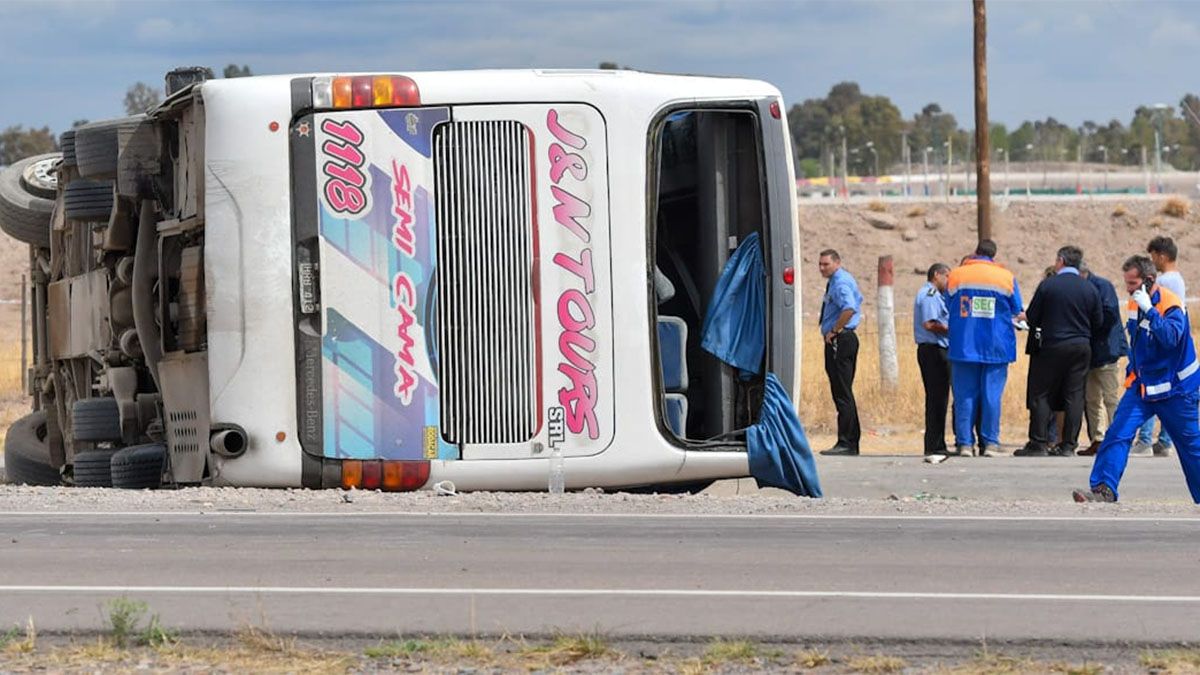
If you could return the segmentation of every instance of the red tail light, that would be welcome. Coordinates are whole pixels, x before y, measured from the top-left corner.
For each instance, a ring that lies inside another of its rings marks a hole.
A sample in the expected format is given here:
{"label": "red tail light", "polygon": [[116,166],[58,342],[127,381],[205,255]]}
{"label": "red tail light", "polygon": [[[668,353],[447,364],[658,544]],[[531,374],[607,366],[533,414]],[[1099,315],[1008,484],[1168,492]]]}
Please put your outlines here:
{"label": "red tail light", "polygon": [[794,284],[794,267],[786,267],[782,273],[782,279],[785,284],[790,286]]}
{"label": "red tail light", "polygon": [[779,101],[772,101],[769,106],[769,111],[771,116],[776,119],[781,119],[781,107]]}
{"label": "red tail light", "polygon": [[379,461],[368,461],[363,462],[362,481],[362,488],[369,490],[381,489],[382,485],[382,467]]}

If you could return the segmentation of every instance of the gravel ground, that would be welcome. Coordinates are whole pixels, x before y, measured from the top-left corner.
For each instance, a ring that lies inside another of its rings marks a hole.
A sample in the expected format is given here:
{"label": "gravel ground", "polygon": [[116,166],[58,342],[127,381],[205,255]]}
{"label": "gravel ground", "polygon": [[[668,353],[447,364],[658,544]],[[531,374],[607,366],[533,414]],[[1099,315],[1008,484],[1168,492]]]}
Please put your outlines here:
{"label": "gravel ground", "polygon": [[0,512],[29,511],[45,512],[152,511],[191,512],[331,512],[351,514],[390,512],[450,513],[595,514],[771,515],[866,516],[1144,517],[1197,517],[1200,513],[1194,505],[1176,501],[1142,501],[1113,504],[1077,505],[1069,502],[976,500],[947,498],[925,495],[851,499],[843,498],[811,499],[797,498],[773,490],[730,496],[704,494],[685,496],[587,492],[556,495],[541,493],[499,493],[483,492],[441,496],[426,492],[400,494],[366,491],[224,488],[202,487],[157,491],[136,491],[0,485]]}

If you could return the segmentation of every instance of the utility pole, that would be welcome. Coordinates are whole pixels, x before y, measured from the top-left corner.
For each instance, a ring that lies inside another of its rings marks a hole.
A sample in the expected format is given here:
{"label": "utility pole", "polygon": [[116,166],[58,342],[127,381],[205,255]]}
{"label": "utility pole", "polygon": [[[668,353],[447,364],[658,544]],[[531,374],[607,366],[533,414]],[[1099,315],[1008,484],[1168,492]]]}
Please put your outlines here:
{"label": "utility pole", "polygon": [[902,136],[903,153],[905,164],[905,196],[911,196],[911,150],[907,141],[909,132],[905,131]]}
{"label": "utility pole", "polygon": [[976,153],[977,175],[977,219],[979,240],[992,239],[990,187],[990,146],[987,104],[986,53],[986,13],[985,0],[973,0],[974,16],[974,50]]}
{"label": "utility pole", "polygon": [[848,152],[847,147],[847,140],[843,129],[842,138],[842,155],[841,159],[842,177],[842,185],[843,195],[848,199],[849,195],[848,188],[848,177],[847,156]]}
{"label": "utility pole", "polygon": [[927,198],[932,196],[930,182],[930,172],[928,159],[929,153],[934,149],[931,147],[927,147],[923,149],[923,176],[924,194]]}
{"label": "utility pole", "polygon": [[944,144],[947,149],[945,192],[945,197],[946,203],[950,201],[952,170],[952,135]]}

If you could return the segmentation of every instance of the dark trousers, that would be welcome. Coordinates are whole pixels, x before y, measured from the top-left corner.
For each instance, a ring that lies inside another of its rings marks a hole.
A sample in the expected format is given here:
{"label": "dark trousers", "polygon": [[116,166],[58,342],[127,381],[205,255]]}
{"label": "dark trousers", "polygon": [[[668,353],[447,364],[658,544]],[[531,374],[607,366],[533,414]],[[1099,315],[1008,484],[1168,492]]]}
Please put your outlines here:
{"label": "dark trousers", "polygon": [[935,344],[919,344],[917,348],[917,358],[925,393],[925,418],[924,451],[925,455],[946,453],[945,428],[950,388],[950,366],[947,356],[947,349]]}
{"label": "dark trousers", "polygon": [[1055,410],[1064,410],[1063,436],[1059,446],[1065,450],[1074,451],[1082,422],[1084,406],[1086,378],[1090,363],[1091,354],[1090,345],[1086,343],[1054,345],[1042,348],[1031,357],[1028,384],[1029,391],[1030,425],[1029,437],[1032,444],[1047,447],[1050,441],[1048,431],[1053,422]]}
{"label": "dark trousers", "polygon": [[860,443],[861,431],[856,403],[852,388],[855,375],[859,343],[854,331],[843,331],[830,342],[825,345],[825,369],[830,382],[832,398],[837,410],[838,424],[837,445],[857,451]]}

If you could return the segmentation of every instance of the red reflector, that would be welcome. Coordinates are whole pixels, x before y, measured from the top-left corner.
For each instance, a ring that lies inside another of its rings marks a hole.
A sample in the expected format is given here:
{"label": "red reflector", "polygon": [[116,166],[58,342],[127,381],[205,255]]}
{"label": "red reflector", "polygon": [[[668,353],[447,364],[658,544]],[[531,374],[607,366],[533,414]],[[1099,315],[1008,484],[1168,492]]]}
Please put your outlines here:
{"label": "red reflector", "polygon": [[392,101],[393,105],[414,107],[420,105],[420,95],[419,90],[415,82],[411,78],[400,76],[392,76]]}
{"label": "red reflector", "polygon": [[772,117],[776,119],[780,119],[781,115],[781,109],[780,105],[778,101],[772,101],[769,106],[769,111]]}
{"label": "red reflector", "polygon": [[342,485],[343,489],[357,488],[361,487],[363,475],[363,462],[360,460],[344,460],[342,463]]}
{"label": "red reflector", "polygon": [[370,490],[379,489],[382,483],[382,468],[380,462],[376,461],[366,461],[362,463],[362,488]]}
{"label": "red reflector", "polygon": [[787,267],[782,271],[782,276],[783,282],[787,285],[793,285],[794,281],[794,267]]}
{"label": "red reflector", "polygon": [[352,106],[357,108],[360,107],[371,107],[373,103],[373,90],[371,77],[367,76],[352,77]]}
{"label": "red reflector", "polygon": [[429,478],[430,472],[430,463],[427,461],[408,461],[403,463],[400,489],[404,491],[416,490],[425,485]]}

